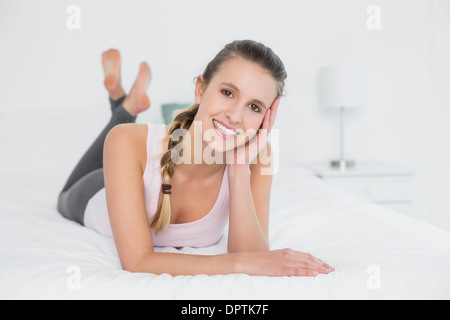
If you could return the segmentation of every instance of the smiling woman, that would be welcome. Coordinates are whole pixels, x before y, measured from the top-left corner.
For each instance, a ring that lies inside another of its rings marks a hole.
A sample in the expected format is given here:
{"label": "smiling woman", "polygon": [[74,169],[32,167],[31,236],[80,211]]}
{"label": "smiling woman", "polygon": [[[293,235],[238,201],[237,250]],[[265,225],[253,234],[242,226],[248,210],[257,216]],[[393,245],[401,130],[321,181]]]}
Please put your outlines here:
{"label": "smiling woman", "polygon": [[[262,126],[264,117],[267,111],[266,105],[271,105],[279,95],[276,80],[262,67],[254,62],[248,61],[241,57],[235,57],[223,63],[222,67],[206,87],[202,75],[198,78],[196,99],[198,104],[206,107],[200,108],[194,120],[202,122],[205,131],[215,128],[218,135],[224,139],[215,139],[213,144],[209,144],[209,148],[221,153],[232,150],[248,142],[253,137],[242,134],[252,129],[254,137],[258,129]],[[222,140],[228,140],[236,138],[235,144],[226,143]]]}
{"label": "smiling woman", "polygon": [[[197,77],[195,92],[195,104],[179,112],[170,125],[134,124],[137,114],[149,108],[151,103],[145,92],[151,80],[150,69],[146,63],[141,64],[137,79],[128,96],[124,92],[120,82],[120,56],[117,50],[110,50],[104,53],[105,86],[109,94],[113,114],[111,120],[80,161],[70,176],[58,199],[58,209],[62,215],[100,233],[114,238],[122,267],[131,272],[167,273],[175,275],[246,273],[253,275],[281,276],[288,275],[312,276],[333,271],[330,266],[309,254],[289,249],[270,251],[269,238],[269,212],[272,175],[261,173],[270,166],[270,161],[262,161],[262,153],[271,155],[267,137],[274,123],[287,76],[282,60],[269,48],[255,41],[243,40],[227,44],[207,66],[203,74]],[[203,247],[218,243],[228,222],[228,254],[204,256],[156,252],[154,246],[191,247]],[[191,156],[191,161],[179,163],[174,159],[174,150]],[[205,151],[211,152],[219,161],[210,162],[204,159]]]}

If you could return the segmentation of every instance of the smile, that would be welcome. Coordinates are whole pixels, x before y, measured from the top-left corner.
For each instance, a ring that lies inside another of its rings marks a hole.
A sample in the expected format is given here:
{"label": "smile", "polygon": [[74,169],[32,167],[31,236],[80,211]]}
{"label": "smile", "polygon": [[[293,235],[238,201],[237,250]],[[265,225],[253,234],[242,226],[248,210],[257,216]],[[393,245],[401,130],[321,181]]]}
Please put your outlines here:
{"label": "smile", "polygon": [[213,120],[213,124],[216,130],[217,131],[225,138],[231,138],[237,136],[239,133],[232,129],[225,127],[225,125],[218,121],[214,119]]}

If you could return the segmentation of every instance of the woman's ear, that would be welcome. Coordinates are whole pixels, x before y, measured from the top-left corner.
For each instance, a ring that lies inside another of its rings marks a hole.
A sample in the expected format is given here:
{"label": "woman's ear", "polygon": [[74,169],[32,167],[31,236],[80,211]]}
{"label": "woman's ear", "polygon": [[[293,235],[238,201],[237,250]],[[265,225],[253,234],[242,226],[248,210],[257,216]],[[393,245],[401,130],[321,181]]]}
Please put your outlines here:
{"label": "woman's ear", "polygon": [[201,104],[202,97],[204,92],[204,82],[203,75],[199,75],[196,79],[195,95],[195,99],[197,104]]}

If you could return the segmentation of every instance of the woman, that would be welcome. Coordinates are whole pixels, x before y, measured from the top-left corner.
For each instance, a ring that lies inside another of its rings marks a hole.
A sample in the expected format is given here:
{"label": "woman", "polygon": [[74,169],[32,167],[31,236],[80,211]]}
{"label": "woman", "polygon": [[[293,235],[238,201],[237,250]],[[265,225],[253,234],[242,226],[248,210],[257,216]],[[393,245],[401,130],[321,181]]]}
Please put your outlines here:
{"label": "woman", "polygon": [[[267,137],[274,122],[287,75],[282,62],[272,50],[257,42],[246,40],[233,42],[225,46],[209,64],[196,81],[194,105],[178,113],[171,125],[135,124],[136,116],[151,106],[146,92],[152,75],[147,64],[142,62],[137,79],[128,96],[120,83],[120,54],[116,49],[103,53],[104,83],[108,91],[113,114],[110,121],[74,169],[59,196],[58,209],[63,216],[114,239],[123,269],[133,272],[179,275],[245,273],[253,275],[282,276],[314,276],[335,271],[329,265],[309,254],[289,249],[271,251],[269,245],[269,204],[272,175],[263,172],[271,168],[271,152]],[[155,252],[153,246],[190,247],[210,246],[219,241],[228,221],[228,254],[205,256]]]}

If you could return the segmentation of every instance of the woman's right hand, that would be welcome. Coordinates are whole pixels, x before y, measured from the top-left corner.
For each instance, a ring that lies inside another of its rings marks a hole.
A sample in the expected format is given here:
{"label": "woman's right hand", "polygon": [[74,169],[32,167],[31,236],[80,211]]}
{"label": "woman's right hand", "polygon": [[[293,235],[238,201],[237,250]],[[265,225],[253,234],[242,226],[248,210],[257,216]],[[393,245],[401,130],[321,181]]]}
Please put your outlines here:
{"label": "woman's right hand", "polygon": [[239,253],[237,269],[238,267],[238,272],[242,272],[247,274],[261,276],[304,276],[313,277],[319,274],[327,274],[334,271],[334,269],[326,263],[308,253],[305,253],[290,249],[284,249],[280,250],[277,250],[265,252]]}

